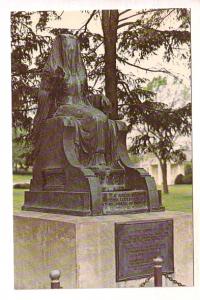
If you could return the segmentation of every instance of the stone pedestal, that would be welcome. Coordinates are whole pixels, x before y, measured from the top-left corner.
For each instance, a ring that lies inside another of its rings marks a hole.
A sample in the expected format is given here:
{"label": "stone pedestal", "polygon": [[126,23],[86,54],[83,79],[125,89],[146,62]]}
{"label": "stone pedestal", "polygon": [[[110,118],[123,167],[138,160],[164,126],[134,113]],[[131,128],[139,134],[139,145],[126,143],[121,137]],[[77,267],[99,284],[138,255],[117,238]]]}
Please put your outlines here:
{"label": "stone pedestal", "polygon": [[193,286],[193,245],[192,222],[192,215],[178,212],[161,212],[137,214],[83,217],[24,211],[14,215],[14,233],[15,289],[45,289],[50,287],[49,271],[56,269],[61,270],[61,286],[64,288],[105,288],[128,287],[137,287],[145,279],[117,282],[116,281],[115,240],[115,223],[130,222],[141,220],[152,220],[173,218],[174,224],[174,256],[175,278],[188,286]]}

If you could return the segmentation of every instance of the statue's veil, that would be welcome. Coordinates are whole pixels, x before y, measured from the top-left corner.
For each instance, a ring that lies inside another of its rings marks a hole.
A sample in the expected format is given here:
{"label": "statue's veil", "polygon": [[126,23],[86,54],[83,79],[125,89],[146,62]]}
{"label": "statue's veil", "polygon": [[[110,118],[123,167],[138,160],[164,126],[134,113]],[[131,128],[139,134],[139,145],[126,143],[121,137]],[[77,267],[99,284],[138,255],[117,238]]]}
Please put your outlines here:
{"label": "statue's veil", "polygon": [[52,49],[46,64],[44,68],[44,72],[47,71],[55,71],[60,66],[68,77],[70,74],[74,74],[76,73],[78,77],[82,80],[86,80],[86,73],[84,65],[81,56],[80,46],[78,40],[73,35],[67,34],[62,34],[57,36],[52,45]]}
{"label": "statue's veil", "polygon": [[70,77],[75,75],[83,87],[84,93],[87,94],[87,89],[88,91],[86,72],[82,59],[81,55],[80,46],[77,38],[72,35],[68,34],[60,34],[54,39],[52,46],[48,59],[44,67],[42,77],[41,83],[38,95],[38,108],[37,113],[34,120],[33,137],[33,143],[36,145],[39,138],[38,136],[42,122],[46,120],[49,116],[50,111],[52,108],[53,103],[50,91],[52,87],[51,85],[52,83],[47,80],[48,74],[52,76],[58,67],[64,71],[65,75],[64,77],[67,83],[71,82],[70,81]]}

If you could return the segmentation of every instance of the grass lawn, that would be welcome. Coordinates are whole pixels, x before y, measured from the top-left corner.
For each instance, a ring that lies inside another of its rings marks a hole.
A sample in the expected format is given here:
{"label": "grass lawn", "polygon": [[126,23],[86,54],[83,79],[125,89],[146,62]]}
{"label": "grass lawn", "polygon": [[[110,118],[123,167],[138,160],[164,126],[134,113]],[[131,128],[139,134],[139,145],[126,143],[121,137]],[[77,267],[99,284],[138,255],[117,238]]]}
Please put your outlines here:
{"label": "grass lawn", "polygon": [[16,174],[18,175],[13,175],[13,181],[14,183],[18,183],[29,182],[32,177],[31,173],[30,175],[20,175]]}
{"label": "grass lawn", "polygon": [[13,208],[14,212],[19,211],[21,211],[21,208],[24,202],[24,191],[26,190],[22,189],[13,189]]}
{"label": "grass lawn", "polygon": [[[13,189],[13,207],[14,211],[20,211],[22,206],[24,202],[24,195],[25,189]],[[27,175],[23,175],[17,174],[18,175],[13,175],[13,183],[21,183],[30,182],[30,180],[32,177],[32,175],[31,174]]]}
{"label": "grass lawn", "polygon": [[163,205],[164,205],[166,210],[175,211],[180,211],[190,213],[192,212],[192,185],[188,185],[182,184],[184,185],[177,185],[169,186],[169,194],[166,194],[162,193]]}
{"label": "grass lawn", "polygon": [[[162,193],[163,205],[164,205],[166,210],[175,211],[187,212],[188,213],[192,212],[192,185],[172,185],[174,186],[169,186],[169,194],[166,194]],[[23,205],[24,199],[24,189],[13,189],[13,198],[14,202],[13,205],[14,207],[14,211],[18,211],[21,210],[21,206]],[[15,183],[20,182],[29,182],[32,176],[33,175],[13,175],[13,180]]]}

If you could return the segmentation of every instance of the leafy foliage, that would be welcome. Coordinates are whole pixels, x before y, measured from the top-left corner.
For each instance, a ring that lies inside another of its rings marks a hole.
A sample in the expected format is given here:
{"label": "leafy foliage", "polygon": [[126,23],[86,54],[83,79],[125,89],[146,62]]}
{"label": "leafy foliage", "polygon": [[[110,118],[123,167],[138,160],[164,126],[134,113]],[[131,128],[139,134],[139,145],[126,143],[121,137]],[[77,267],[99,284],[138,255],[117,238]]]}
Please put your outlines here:
{"label": "leafy foliage", "polygon": [[185,175],[183,178],[183,183],[186,184],[192,184],[192,174],[187,174],[189,175]]}
{"label": "leafy foliage", "polygon": [[[160,102],[149,101],[145,101],[139,106],[144,112],[137,115],[137,120],[135,123],[135,117],[133,117],[133,112],[135,109],[134,104],[132,108],[130,105],[127,113],[127,117],[130,124],[137,124],[139,134],[133,138],[132,143],[131,151],[134,153],[153,153],[161,162],[170,161],[180,162],[184,160],[185,156],[182,149],[175,149],[175,143],[178,136],[186,136],[190,135],[192,129],[191,116],[191,104],[190,102],[181,107],[174,108],[164,103]],[[153,89],[157,89],[161,85],[166,84],[166,80],[162,80],[159,76],[158,78],[154,78],[150,84],[147,85]]]}
{"label": "leafy foliage", "polygon": [[45,35],[44,32],[46,29],[48,21],[52,19],[57,19],[60,17],[54,12],[49,11],[27,12],[21,11],[11,13],[11,63],[12,68],[11,72],[12,76],[12,104],[13,126],[17,131],[17,136],[14,135],[13,148],[13,159],[16,164],[22,164],[23,166],[31,163],[30,147],[31,139],[31,132],[34,113],[37,107],[37,97],[40,80],[40,75],[47,58],[52,38],[50,35]]}
{"label": "leafy foliage", "polygon": [[185,175],[180,174],[178,175],[177,176],[174,183],[177,184],[192,184],[192,173]]}
{"label": "leafy foliage", "polygon": [[[11,36],[12,38],[11,43],[12,51],[11,55],[12,69],[12,95],[13,117],[13,126],[16,127],[25,129],[26,133],[30,133],[32,122],[32,112],[37,108],[37,96],[40,79],[40,74],[46,60],[51,42],[51,36],[45,36],[43,33],[46,28],[48,21],[53,18],[58,18],[58,15],[54,12],[28,12],[20,11],[20,12],[11,12]],[[37,20],[36,24],[34,28],[33,22],[34,16]]]}
{"label": "leafy foliage", "polygon": [[189,175],[192,174],[192,163],[188,163],[185,165],[185,169],[184,172],[185,170],[185,175]]}
{"label": "leafy foliage", "polygon": [[162,86],[166,86],[167,85],[167,81],[166,77],[158,76],[159,77],[154,77],[152,81],[150,81],[147,85],[147,90],[156,91]]}
{"label": "leafy foliage", "polygon": [[[191,134],[192,127],[191,114],[191,102],[189,102],[183,106],[179,107],[174,107],[161,102],[147,101],[142,102],[143,112],[138,117],[137,125],[138,133],[132,140],[132,144],[130,151],[135,154],[153,153],[157,158],[159,160],[162,171],[163,179],[163,187],[165,192],[167,192],[167,162],[173,161],[177,163],[183,162],[186,158],[182,148],[177,149],[176,142],[178,136],[187,136]],[[160,78],[154,78],[149,85],[152,89],[159,89],[160,86],[167,84],[166,80],[162,80]],[[132,121],[132,112],[135,108],[132,108],[132,111],[127,114],[130,124]],[[133,125],[136,123],[133,119]]]}
{"label": "leafy foliage", "polygon": [[32,151],[32,146],[29,140],[29,142],[25,139],[25,137],[23,141],[22,136],[26,136],[24,132],[20,132],[22,131],[18,128],[19,129],[13,129],[13,169],[16,173],[18,170],[18,168],[22,169],[26,169],[31,165],[31,161],[29,160],[31,151]]}
{"label": "leafy foliage", "polygon": [[[178,133],[185,135],[190,132],[190,124],[189,117],[192,109],[189,104],[185,107],[172,110],[162,103],[155,103],[154,98],[155,92],[153,86],[147,85],[147,79],[135,75],[137,70],[144,70],[148,72],[158,72],[169,74],[166,69],[144,68],[141,63],[153,55],[157,55],[159,51],[163,50],[163,59],[168,62],[177,55],[190,63],[190,11],[186,9],[145,9],[133,13],[129,10],[118,12],[117,35],[117,50],[116,54],[117,66],[116,79],[119,117],[127,120],[130,130],[137,125],[145,124],[145,134],[141,137],[137,137],[133,141],[132,151],[137,153],[143,151],[148,151],[154,148],[158,154],[166,158],[175,156],[181,158],[181,153],[173,151],[173,136]],[[105,44],[105,36],[90,31],[89,24],[92,19],[101,19],[102,11],[95,10],[89,13],[88,19],[82,27],[76,30],[57,28],[47,31],[48,20],[61,18],[56,12],[50,11],[28,12],[12,12],[11,16],[12,56],[12,83],[13,105],[13,127],[24,128],[26,134],[21,136],[21,140],[30,140],[33,113],[37,107],[37,95],[41,71],[47,58],[52,37],[62,32],[71,32],[79,38],[89,81],[89,89],[91,93],[102,93],[105,82],[105,56],[102,52],[102,48]],[[123,66],[129,66],[133,69],[129,74],[125,74]],[[187,47],[185,51],[178,51],[183,45]],[[111,30],[113,24],[110,17]]]}

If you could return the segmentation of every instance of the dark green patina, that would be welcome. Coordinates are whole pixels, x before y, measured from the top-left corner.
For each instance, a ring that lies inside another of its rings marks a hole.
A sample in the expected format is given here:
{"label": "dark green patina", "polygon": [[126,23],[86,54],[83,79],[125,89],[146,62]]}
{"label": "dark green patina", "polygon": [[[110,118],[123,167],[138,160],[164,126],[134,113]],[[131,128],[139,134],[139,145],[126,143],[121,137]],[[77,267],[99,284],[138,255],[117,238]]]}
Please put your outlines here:
{"label": "dark green patina", "polygon": [[154,179],[143,168],[138,168],[131,162],[127,152],[126,141],[127,127],[122,121],[109,119],[109,114],[112,109],[109,99],[102,95],[89,95],[86,72],[82,60],[78,41],[74,36],[62,34],[56,37],[42,75],[41,85],[38,97],[39,101],[38,110],[34,122],[34,149],[35,162],[33,168],[33,177],[29,191],[25,193],[25,201],[22,209],[58,213],[81,215],[92,215],[133,213],[162,210],[162,208]]}

